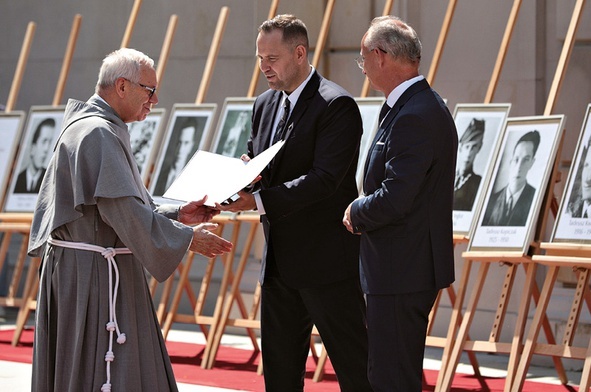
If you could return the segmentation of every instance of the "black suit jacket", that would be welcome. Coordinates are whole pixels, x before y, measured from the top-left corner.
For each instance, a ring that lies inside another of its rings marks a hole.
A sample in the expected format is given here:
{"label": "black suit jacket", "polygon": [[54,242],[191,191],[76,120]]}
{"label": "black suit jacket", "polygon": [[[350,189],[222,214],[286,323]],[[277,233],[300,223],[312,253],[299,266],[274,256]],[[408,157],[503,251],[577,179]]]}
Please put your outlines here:
{"label": "black suit jacket", "polygon": [[[362,127],[362,121],[356,102],[344,89],[314,72],[301,94],[288,119],[285,137],[286,142],[267,169],[262,172],[262,179],[258,184],[266,215],[261,216],[268,247],[273,252],[265,252],[265,260],[273,258],[284,281],[293,288],[315,287],[358,275],[359,237],[348,232],[342,223],[343,212],[351,201],[358,196],[355,178]],[[248,143],[248,154],[253,158],[268,147],[276,113],[281,100],[281,91],[268,90],[259,96],[254,103],[252,133]]]}
{"label": "black suit jacket", "polygon": [[409,293],[448,287],[454,280],[452,209],[457,147],[457,134],[453,118],[442,100],[424,79],[410,86],[397,101],[380,126],[369,151],[364,174],[364,192],[367,196],[354,202],[351,209],[351,221],[356,231],[361,233],[361,261],[365,275],[364,290],[369,294],[390,294]]}

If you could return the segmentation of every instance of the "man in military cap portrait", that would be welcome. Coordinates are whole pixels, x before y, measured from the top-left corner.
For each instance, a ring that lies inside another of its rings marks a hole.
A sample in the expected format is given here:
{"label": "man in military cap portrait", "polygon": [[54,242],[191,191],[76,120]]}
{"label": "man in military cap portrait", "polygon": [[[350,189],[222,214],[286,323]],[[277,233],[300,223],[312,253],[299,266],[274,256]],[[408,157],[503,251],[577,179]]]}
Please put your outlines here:
{"label": "man in military cap portrait", "polygon": [[476,156],[482,149],[485,125],[485,120],[473,118],[465,131],[460,138],[458,149],[456,175],[454,187],[454,193],[453,210],[470,211],[472,208],[478,191],[482,176],[473,172],[473,164]]}

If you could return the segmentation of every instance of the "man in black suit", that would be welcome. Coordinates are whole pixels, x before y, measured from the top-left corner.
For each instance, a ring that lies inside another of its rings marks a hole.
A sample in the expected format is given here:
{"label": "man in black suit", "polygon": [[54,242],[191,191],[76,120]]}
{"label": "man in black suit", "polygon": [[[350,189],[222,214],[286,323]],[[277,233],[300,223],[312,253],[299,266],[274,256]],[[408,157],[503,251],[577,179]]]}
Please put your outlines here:
{"label": "man in black suit", "polygon": [[525,226],[535,193],[535,188],[527,182],[527,174],[535,162],[535,157],[540,141],[540,136],[539,131],[535,130],[526,133],[520,137],[515,146],[513,152],[510,162],[509,181],[507,185],[499,191],[493,194],[489,201],[482,224],[484,226]]}
{"label": "man in black suit", "polygon": [[29,153],[29,163],[26,168],[19,173],[15,184],[14,193],[38,193],[40,188],[41,183],[46,171],[47,160],[51,151],[52,143],[56,125],[54,118],[47,118],[40,122],[35,130],[33,135]]}
{"label": "man in black suit", "polygon": [[312,326],[317,327],[336,373],[341,390],[356,392],[371,391],[367,377],[367,339],[365,323],[365,305],[359,279],[359,238],[347,232],[341,223],[342,212],[358,194],[355,176],[363,121],[355,101],[343,88],[323,78],[309,63],[307,29],[301,21],[290,15],[281,15],[263,23],[259,28],[256,47],[259,65],[271,89],[260,95],[254,103],[252,132],[248,144],[248,159],[260,154],[275,140],[284,139],[285,144],[262,174],[254,193],[240,192],[240,198],[227,206],[217,206],[223,210],[238,211],[257,209],[261,215],[266,243],[260,280],[262,289],[261,318],[262,353],[266,391],[303,391],[306,359],[309,351]]}
{"label": "man in black suit", "polygon": [[385,115],[369,150],[364,173],[363,195],[348,206],[343,217],[343,223],[348,230],[361,236],[362,284],[367,298],[367,319],[369,346],[369,379],[374,391],[421,392],[422,382],[422,371],[428,316],[440,289],[447,287],[454,281],[454,264],[452,230],[452,211],[455,167],[458,141],[454,121],[444,102],[419,73],[421,44],[414,30],[397,17],[385,16],[374,19],[361,42],[361,57],[356,60],[374,88],[384,93],[386,97]]}

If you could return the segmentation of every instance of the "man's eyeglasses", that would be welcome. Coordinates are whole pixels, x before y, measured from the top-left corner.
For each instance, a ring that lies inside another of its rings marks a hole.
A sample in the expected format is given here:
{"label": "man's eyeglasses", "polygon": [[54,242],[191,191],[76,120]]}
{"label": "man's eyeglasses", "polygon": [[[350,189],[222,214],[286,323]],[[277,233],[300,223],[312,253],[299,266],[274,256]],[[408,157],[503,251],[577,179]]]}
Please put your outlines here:
{"label": "man's eyeglasses", "polygon": [[[355,59],[355,60],[359,68],[362,69],[364,68],[364,64],[365,58],[364,56],[360,56],[356,58]],[[374,50],[378,50],[384,53],[387,53],[387,51],[386,51],[381,48],[378,47],[373,49],[370,52]]]}
{"label": "man's eyeglasses", "polygon": [[131,81],[132,80],[126,79],[125,79],[132,83],[137,85],[147,90],[149,98],[153,98],[152,97],[156,91],[157,88],[155,87],[150,87],[140,83]]}

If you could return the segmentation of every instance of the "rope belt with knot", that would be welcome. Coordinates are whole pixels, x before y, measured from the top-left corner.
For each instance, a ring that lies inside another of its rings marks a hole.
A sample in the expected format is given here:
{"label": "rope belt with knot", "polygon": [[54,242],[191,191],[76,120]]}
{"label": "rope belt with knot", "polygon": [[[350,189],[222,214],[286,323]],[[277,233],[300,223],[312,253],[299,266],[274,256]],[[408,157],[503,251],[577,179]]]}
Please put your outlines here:
{"label": "rope belt with knot", "polygon": [[[119,273],[115,257],[118,254],[131,254],[132,252],[127,248],[105,248],[101,246],[78,242],[73,242],[60,240],[49,238],[48,243],[52,245],[66,248],[90,251],[100,253],[107,261],[109,268],[109,321],[106,325],[106,328],[109,333],[109,347],[105,356],[107,377],[106,383],[102,385],[101,392],[111,392],[110,363],[114,360],[113,347],[113,333],[117,332],[117,343],[121,344],[125,343],[126,339],[125,333],[121,333],[117,322],[116,311],[116,305],[119,282]],[[113,286],[113,270],[115,274],[115,283]]]}

